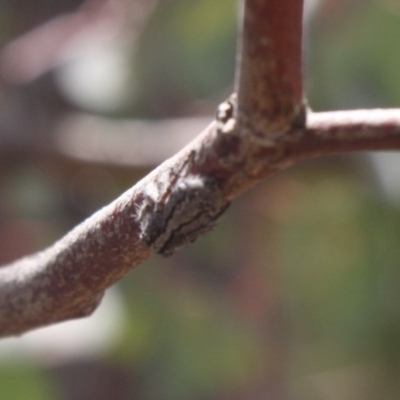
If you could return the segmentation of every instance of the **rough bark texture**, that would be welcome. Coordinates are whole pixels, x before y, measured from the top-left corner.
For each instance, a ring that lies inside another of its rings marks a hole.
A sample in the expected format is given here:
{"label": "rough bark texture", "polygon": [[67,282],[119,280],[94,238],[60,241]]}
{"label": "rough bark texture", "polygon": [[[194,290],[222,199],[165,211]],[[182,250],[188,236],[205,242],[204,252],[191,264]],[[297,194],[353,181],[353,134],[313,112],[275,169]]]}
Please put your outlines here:
{"label": "rough bark texture", "polygon": [[244,4],[244,15],[239,50],[237,93],[219,107],[216,119],[192,142],[175,156],[165,162],[117,200],[91,217],[49,249],[0,269],[0,336],[15,335],[43,325],[90,314],[99,302],[105,289],[121,278],[155,251],[167,255],[211,229],[233,199],[263,179],[299,161],[312,157],[342,152],[378,149],[396,149],[400,147],[400,110],[355,111],[324,113],[307,112],[303,102],[301,62],[301,42],[302,0],[246,0]]}

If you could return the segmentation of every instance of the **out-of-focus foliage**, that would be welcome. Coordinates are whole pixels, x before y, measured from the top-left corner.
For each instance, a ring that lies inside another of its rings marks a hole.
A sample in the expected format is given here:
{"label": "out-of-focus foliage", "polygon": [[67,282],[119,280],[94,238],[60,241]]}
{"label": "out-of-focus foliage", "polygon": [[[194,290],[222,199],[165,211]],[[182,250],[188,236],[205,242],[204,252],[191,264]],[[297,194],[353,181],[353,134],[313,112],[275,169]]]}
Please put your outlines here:
{"label": "out-of-focus foliage", "polygon": [[315,108],[324,110],[371,107],[397,107],[400,101],[400,60],[394,46],[394,39],[400,35],[400,27],[399,23],[400,13],[399,9],[395,2],[383,0],[370,1],[349,3],[331,22],[329,14],[323,14],[311,23],[308,45],[310,47],[307,73],[310,86],[310,101]]}
{"label": "out-of-focus foliage", "polygon": [[[388,324],[393,324],[392,329],[397,330],[395,336],[400,333],[400,312],[395,306],[399,301],[395,288],[400,283],[397,268],[400,256],[396,238],[400,233],[400,215],[397,210],[389,209],[378,202],[353,178],[333,174],[317,181],[304,183],[304,187],[300,188],[290,218],[281,231],[285,246],[284,254],[287,268],[287,298],[293,309],[292,321],[305,330],[294,340],[305,341],[314,346],[328,348],[335,343],[330,359],[325,360],[324,364],[354,361],[365,362],[365,355],[389,360],[398,358],[399,343],[392,343],[391,351],[385,352],[382,340]],[[299,363],[304,363],[308,354],[302,353]]]}
{"label": "out-of-focus foliage", "polygon": [[236,43],[236,3],[229,0],[221,0],[216,3],[210,0],[200,1],[168,0],[160,3],[141,39],[138,52],[138,69],[137,78],[140,83],[140,101],[137,108],[146,106],[145,115],[153,114],[157,117],[166,116],[181,115],[188,112],[188,103],[195,98],[199,101],[212,97],[220,100],[221,93],[228,95],[233,83]]}
{"label": "out-of-focus foliage", "polygon": [[0,368],[0,391],[3,398],[23,400],[51,400],[57,397],[57,393],[53,384],[51,381],[49,376],[35,366],[9,366]]}

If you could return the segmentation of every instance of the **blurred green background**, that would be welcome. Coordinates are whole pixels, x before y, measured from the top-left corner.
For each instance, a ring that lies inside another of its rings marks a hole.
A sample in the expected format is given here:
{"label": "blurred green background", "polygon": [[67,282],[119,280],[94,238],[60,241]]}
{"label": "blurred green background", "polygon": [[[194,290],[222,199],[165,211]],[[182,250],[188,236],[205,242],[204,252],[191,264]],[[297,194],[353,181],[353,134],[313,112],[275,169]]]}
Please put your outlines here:
{"label": "blurred green background", "polygon": [[[117,285],[92,317],[72,325],[64,324],[0,342],[0,398],[24,400],[71,399],[239,400],[250,399],[342,400],[399,399],[400,386],[400,156],[359,154],[324,158],[303,163],[262,184],[236,201],[213,232],[170,258],[152,257]],[[0,262],[5,263],[49,245],[75,225],[126,190],[162,160],[144,139],[125,145],[125,150],[145,154],[144,161],[120,163],[122,153],[103,153],[117,142],[128,143],[120,128],[139,121],[163,125],[165,120],[185,118],[183,126],[195,131],[191,122],[200,117],[211,119],[217,105],[233,88],[238,4],[231,0],[96,1],[39,0],[34,3],[7,0],[0,3],[0,135]],[[305,18],[305,78],[310,106],[315,110],[381,107],[397,107],[400,102],[400,56],[395,48],[400,32],[400,6],[393,0],[324,0],[311,2]],[[161,130],[155,140],[162,149],[173,137]],[[93,142],[93,124],[105,130],[104,135]],[[79,139],[65,141],[70,137],[71,121]],[[83,13],[89,16],[83,25],[77,17]]]}

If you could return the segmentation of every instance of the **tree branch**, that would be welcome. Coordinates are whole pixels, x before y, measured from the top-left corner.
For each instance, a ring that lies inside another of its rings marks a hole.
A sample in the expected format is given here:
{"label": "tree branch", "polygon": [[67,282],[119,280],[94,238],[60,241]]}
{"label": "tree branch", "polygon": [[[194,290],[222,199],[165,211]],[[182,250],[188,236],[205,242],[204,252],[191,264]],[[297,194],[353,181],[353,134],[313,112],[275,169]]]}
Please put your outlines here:
{"label": "tree branch", "polygon": [[135,206],[147,178],[114,202],[94,215],[76,228],[54,245],[41,253],[22,259],[0,269],[0,336],[15,335],[36,327],[67,319],[88,315],[93,311],[103,294],[104,290],[149,256],[150,250],[139,240],[139,230]]}
{"label": "tree branch", "polygon": [[386,110],[306,114],[301,87],[301,1],[261,0],[246,0],[241,51],[240,74],[237,85],[239,92],[219,107],[216,119],[193,141],[175,156],[165,162],[117,200],[91,217],[49,249],[0,269],[0,336],[19,334],[36,327],[67,319],[88,315],[97,305],[105,289],[124,276],[154,251],[166,255],[173,253],[176,249],[194,240],[212,228],[219,217],[227,208],[230,201],[260,181],[285,168],[307,158],[347,151],[399,148],[400,142],[400,110]]}
{"label": "tree branch", "polygon": [[254,0],[246,0],[244,6],[242,34],[236,89],[239,95],[238,102],[238,118],[240,126],[248,126],[253,135],[257,135],[265,139],[273,139],[284,135],[295,121],[303,114],[302,61],[302,24],[303,0],[270,0],[266,1]]}
{"label": "tree branch", "polygon": [[61,120],[54,132],[52,150],[57,154],[64,154],[77,161],[104,163],[114,166],[132,167],[137,166],[152,166],[157,165],[173,155],[195,138],[199,132],[207,126],[212,118],[206,117],[181,118],[158,120],[143,120],[123,119],[115,120],[82,114],[72,114]]}
{"label": "tree branch", "polygon": [[307,130],[302,136],[301,140],[296,145],[296,152],[299,158],[307,158],[325,155],[349,152],[381,150],[395,150],[400,149],[400,109],[377,109],[373,110],[356,110],[314,113],[309,113],[307,120]]}
{"label": "tree branch", "polygon": [[[301,16],[287,11],[285,3],[272,0],[272,16],[257,12],[243,24],[243,53],[241,57],[242,84],[237,85],[244,93],[244,99],[239,93],[239,109],[235,98],[221,107],[216,119],[201,135],[174,157],[167,161],[113,203],[93,216],[53,246],[43,252],[7,266],[0,270],[0,335],[18,334],[33,328],[65,319],[87,315],[95,308],[104,290],[149,256],[152,250],[167,255],[211,229],[233,198],[275,170],[277,150],[273,143],[264,143],[252,137],[249,121],[258,116],[259,123],[264,122],[263,113],[274,108],[274,100],[283,111],[279,116],[280,121],[288,121],[278,126],[292,126],[294,109],[301,109],[300,72],[285,75],[283,80],[276,77],[286,70],[288,54],[281,51],[282,42],[278,40],[274,46],[259,46],[256,59],[252,60],[253,53],[248,51],[255,39],[252,33],[278,14],[282,27],[301,26]],[[242,80],[249,80],[252,85],[257,81],[274,89],[266,108],[264,91],[259,91],[251,98],[247,95]],[[270,69],[270,74],[259,76],[259,69],[253,70],[252,66],[264,67],[264,58],[269,59],[268,66],[275,62],[282,67]],[[272,21],[272,28],[263,33],[262,40],[274,43],[278,27]],[[254,1],[246,1],[245,9],[254,12]],[[256,131],[267,135],[271,127],[262,126]],[[299,49],[289,48],[301,54],[301,41],[295,41]],[[268,120],[274,126],[272,113],[268,113]],[[280,90],[284,81],[285,91]],[[302,6],[298,0],[297,10]]]}

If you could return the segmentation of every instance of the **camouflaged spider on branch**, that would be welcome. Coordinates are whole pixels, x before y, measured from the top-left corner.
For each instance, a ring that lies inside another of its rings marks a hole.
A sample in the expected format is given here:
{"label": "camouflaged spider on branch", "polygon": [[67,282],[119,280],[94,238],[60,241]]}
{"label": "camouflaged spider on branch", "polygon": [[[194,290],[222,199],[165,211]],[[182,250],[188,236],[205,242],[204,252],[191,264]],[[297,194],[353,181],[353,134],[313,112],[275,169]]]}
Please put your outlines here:
{"label": "camouflaged spider on branch", "polygon": [[137,217],[140,223],[141,232],[140,237],[149,246],[158,253],[165,256],[171,255],[179,248],[194,241],[203,234],[211,230],[215,225],[217,220],[228,207],[230,203],[223,199],[216,179],[211,177],[198,175],[187,172],[187,166],[192,162],[194,154],[192,152],[189,158],[180,170],[169,172],[167,176],[162,176],[146,189],[144,198],[137,211]]}
{"label": "camouflaged spider on branch", "polygon": [[[173,167],[163,174],[158,175],[152,183],[146,186],[143,200],[137,210],[137,218],[140,224],[141,231],[140,236],[143,241],[155,251],[165,256],[171,255],[174,251],[186,244],[194,242],[198,237],[212,229],[218,219],[229,206],[229,202],[223,198],[217,179],[212,176],[199,173],[197,168],[191,168],[195,165],[196,153],[192,151],[185,162],[178,168]],[[218,107],[216,118],[217,124],[224,126],[233,116],[235,104],[235,97],[232,97]]]}

